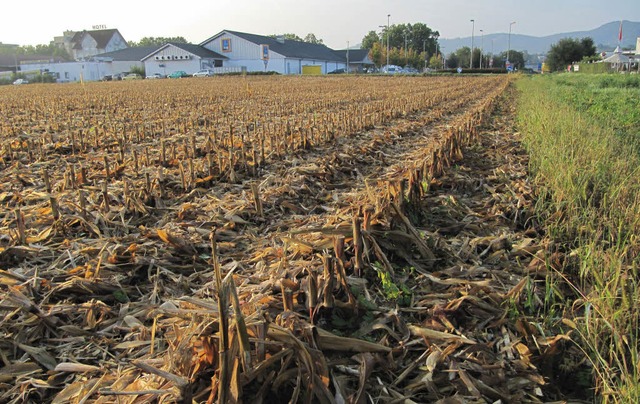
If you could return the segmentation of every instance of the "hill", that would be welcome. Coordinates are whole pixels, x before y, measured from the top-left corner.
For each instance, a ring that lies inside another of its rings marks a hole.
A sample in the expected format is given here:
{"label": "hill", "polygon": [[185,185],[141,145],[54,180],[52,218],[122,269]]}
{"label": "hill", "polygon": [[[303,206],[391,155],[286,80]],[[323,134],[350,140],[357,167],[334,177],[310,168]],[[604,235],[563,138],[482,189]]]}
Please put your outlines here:
{"label": "hill", "polygon": [[[511,34],[511,49],[522,51],[524,50],[531,54],[547,53],[551,45],[564,38],[575,38],[592,37],[599,50],[613,50],[618,44],[618,33],[620,22],[615,20],[592,30],[561,33],[540,37],[516,34]],[[508,47],[508,34],[504,33],[484,35],[484,49],[487,53],[492,51],[492,43],[494,53],[506,51]],[[635,47],[637,38],[640,37],[640,22],[625,21],[623,23],[623,47]],[[447,39],[440,37],[439,42],[444,48],[445,54],[465,46],[471,47],[471,37]],[[474,46],[481,47],[481,38],[479,34],[475,39]]]}

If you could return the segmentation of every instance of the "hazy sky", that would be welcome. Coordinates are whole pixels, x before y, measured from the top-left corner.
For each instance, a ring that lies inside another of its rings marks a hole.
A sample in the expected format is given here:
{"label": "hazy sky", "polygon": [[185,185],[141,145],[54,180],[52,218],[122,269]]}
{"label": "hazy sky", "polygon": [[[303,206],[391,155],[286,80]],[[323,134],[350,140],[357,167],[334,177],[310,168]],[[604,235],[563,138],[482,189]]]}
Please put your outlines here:
{"label": "hazy sky", "polygon": [[199,43],[222,30],[227,29],[266,35],[278,33],[295,33],[302,37],[311,31],[331,48],[345,48],[348,40],[351,45],[358,43],[367,32],[387,23],[387,14],[391,14],[391,24],[423,22],[440,33],[443,38],[471,36],[472,25],[469,19],[475,19],[475,33],[483,28],[485,34],[508,32],[510,22],[515,21],[513,33],[541,36],[562,32],[588,30],[609,22],[623,19],[640,22],[640,0],[538,0],[534,1],[510,0],[384,0],[242,0],[220,1],[212,0],[174,1],[109,0],[99,2],[87,0],[69,0],[57,2],[49,0],[10,1],[4,0],[0,5],[0,42],[24,45],[46,44],[65,30],[91,29],[93,25],[105,25],[109,28],[117,28],[126,40],[136,41],[146,36],[183,36],[190,42]]}

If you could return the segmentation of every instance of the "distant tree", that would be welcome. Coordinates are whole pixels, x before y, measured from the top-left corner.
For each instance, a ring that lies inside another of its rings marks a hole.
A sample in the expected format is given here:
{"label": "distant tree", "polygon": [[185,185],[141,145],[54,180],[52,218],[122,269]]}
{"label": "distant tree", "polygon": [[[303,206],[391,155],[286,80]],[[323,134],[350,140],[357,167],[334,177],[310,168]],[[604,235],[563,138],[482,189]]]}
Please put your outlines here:
{"label": "distant tree", "polygon": [[440,54],[434,54],[429,60],[429,68],[433,69],[437,69],[442,68],[442,58]]}
{"label": "distant tree", "polygon": [[579,39],[565,38],[552,45],[547,55],[546,63],[552,71],[556,71],[565,69],[569,65],[574,62],[578,62],[586,58],[595,56],[596,48],[592,38],[588,37],[577,40]]}
{"label": "distant tree", "polygon": [[369,58],[373,61],[376,66],[379,67],[383,66],[385,63],[386,56],[384,54],[386,53],[386,49],[383,50],[379,42],[374,42],[371,49],[369,51],[369,55],[368,53]]}
{"label": "distant tree", "polygon": [[130,66],[130,73],[134,73],[139,75],[143,77],[143,78],[146,76],[144,67],[136,66]]}
{"label": "distant tree", "polygon": [[437,40],[439,37],[439,32],[433,30],[423,23],[417,23],[415,24],[395,24],[389,27],[389,32],[383,31],[382,38],[384,46],[387,42],[387,34],[389,37],[389,44],[390,48],[395,48],[404,49],[405,45],[405,37],[406,43],[408,49],[414,49],[420,51],[426,50],[427,54],[431,55],[435,53],[437,48]]}
{"label": "distant tree", "polygon": [[381,39],[377,32],[372,30],[363,37],[361,44],[362,49],[367,49],[371,50],[372,49],[374,44],[379,43]]}
{"label": "distant tree", "polygon": [[317,44],[324,44],[322,39],[317,38],[314,33],[308,33],[305,37],[303,41],[308,43]]}
{"label": "distant tree", "polygon": [[[414,24],[398,24],[390,26],[388,31],[385,26],[381,36],[375,31],[369,31],[362,40],[362,47],[370,50],[370,57],[378,66],[386,64],[387,56],[387,46],[389,49],[389,63],[404,66],[410,66],[419,69],[424,68],[424,60],[429,58],[436,53],[437,46],[438,32],[434,31],[425,24],[421,23]],[[389,42],[387,45],[387,38],[389,38]]]}
{"label": "distant tree", "polygon": [[286,40],[290,40],[303,42],[303,39],[296,34],[292,33],[283,33],[285,34],[277,35],[279,34],[274,34],[270,35],[270,37],[275,38],[282,37]]}
{"label": "distant tree", "polygon": [[458,67],[459,61],[457,55],[454,53],[450,53],[449,55],[445,57],[445,68],[454,68]]}
{"label": "distant tree", "polygon": [[473,54],[473,68],[480,68],[480,64],[481,50],[480,48],[474,47]]}
{"label": "distant tree", "polygon": [[36,55],[49,56],[55,58],[60,58],[66,60],[73,60],[64,48],[59,47],[52,43],[48,45],[41,44],[34,46],[29,45],[25,46],[17,46],[2,44],[0,42],[0,54],[17,55],[15,56],[24,55]]}
{"label": "distant tree", "polygon": [[513,50],[508,51],[510,52],[505,51],[499,54],[494,58],[494,62],[493,67],[498,68],[506,68],[507,54],[510,63],[511,63],[518,69],[524,68],[527,59],[524,52]]}
{"label": "distant tree", "polygon": [[139,42],[132,41],[128,41],[128,45],[131,47],[154,46],[158,46],[158,47],[170,42],[177,43],[187,43],[187,40],[181,36],[175,37],[146,37],[142,38]]}
{"label": "distant tree", "polygon": [[470,48],[466,46],[458,49],[455,53],[451,53],[447,61],[447,66],[450,68],[455,68],[460,67],[465,68],[469,68],[470,58]]}

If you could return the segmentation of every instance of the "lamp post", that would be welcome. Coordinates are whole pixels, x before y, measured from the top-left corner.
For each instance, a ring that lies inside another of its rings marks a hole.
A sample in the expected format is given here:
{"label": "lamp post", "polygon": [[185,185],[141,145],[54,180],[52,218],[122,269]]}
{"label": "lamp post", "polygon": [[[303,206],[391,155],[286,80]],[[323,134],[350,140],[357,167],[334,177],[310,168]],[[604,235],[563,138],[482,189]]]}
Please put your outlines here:
{"label": "lamp post", "polygon": [[405,66],[406,66],[408,61],[407,58],[407,35],[408,33],[405,29],[404,34],[404,46],[405,62]]}
{"label": "lamp post", "polygon": [[473,69],[473,57],[474,39],[474,32],[475,20],[473,19],[469,20],[472,22],[472,42],[470,56],[470,69]]}
{"label": "lamp post", "polygon": [[444,52],[445,47],[444,46],[440,46],[440,53],[442,60],[442,68],[445,69],[446,69],[446,58]]}
{"label": "lamp post", "polygon": [[390,24],[390,14],[388,14],[387,33],[387,49],[386,60],[387,70],[388,68],[389,62],[390,40],[390,34],[389,30]]}
{"label": "lamp post", "polygon": [[346,73],[349,74],[349,41],[347,41],[346,59]]}
{"label": "lamp post", "polygon": [[383,62],[384,64],[383,56],[382,52],[384,43],[383,38],[384,34],[386,31],[386,26],[382,25],[379,25],[379,28],[381,28],[380,45],[380,56],[381,58],[380,63],[380,67],[382,67]]}
{"label": "lamp post", "polygon": [[483,64],[483,41],[484,33],[482,29],[480,30],[481,36],[481,43],[480,60],[480,65],[479,65],[482,70]]}
{"label": "lamp post", "polygon": [[510,48],[511,50],[510,39],[512,30],[512,26],[517,22],[513,21],[515,22],[511,22],[509,26],[508,44],[507,61],[507,63],[509,63],[510,55]]}
{"label": "lamp post", "polygon": [[426,40],[423,40],[423,45],[424,63],[424,71],[426,71],[427,66],[427,62],[426,45]]}

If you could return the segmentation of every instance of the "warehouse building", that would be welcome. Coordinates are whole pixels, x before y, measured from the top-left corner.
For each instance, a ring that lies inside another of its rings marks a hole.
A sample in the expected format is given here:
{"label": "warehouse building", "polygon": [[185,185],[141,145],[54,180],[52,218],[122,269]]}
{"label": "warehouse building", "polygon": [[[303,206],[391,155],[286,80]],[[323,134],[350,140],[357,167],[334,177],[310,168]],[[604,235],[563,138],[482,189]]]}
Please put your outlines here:
{"label": "warehouse building", "polygon": [[324,45],[286,39],[282,37],[272,37],[228,30],[224,30],[202,42],[201,46],[224,56],[228,59],[225,64],[229,66],[243,67],[249,72],[272,71],[282,74],[325,74],[340,69],[346,69],[346,58]]}

